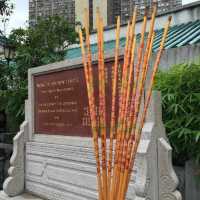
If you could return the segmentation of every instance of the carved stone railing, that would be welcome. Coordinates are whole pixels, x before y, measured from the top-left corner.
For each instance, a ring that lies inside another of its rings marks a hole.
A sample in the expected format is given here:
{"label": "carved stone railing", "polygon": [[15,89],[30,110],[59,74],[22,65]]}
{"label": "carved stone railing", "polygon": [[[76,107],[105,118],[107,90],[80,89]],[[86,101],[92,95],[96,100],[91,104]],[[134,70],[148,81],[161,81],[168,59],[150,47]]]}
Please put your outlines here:
{"label": "carved stone railing", "polygon": [[8,171],[9,176],[5,181],[3,185],[3,189],[6,194],[11,197],[16,196],[20,194],[24,191],[25,175],[25,159],[24,155],[25,149],[25,142],[27,141],[28,129],[28,122],[26,121],[21,125],[20,130],[16,136],[14,137],[13,142],[14,147],[13,148],[13,152],[12,156],[10,160],[10,167]]}
{"label": "carved stone railing", "polygon": [[170,145],[168,144],[164,138],[160,138],[158,141],[158,154],[159,160],[158,164],[159,180],[159,200],[180,200],[182,199],[181,195],[179,191],[177,191],[178,184],[179,182],[172,165],[171,159],[172,161],[172,149]]}
{"label": "carved stone railing", "polygon": [[25,102],[25,120],[20,127],[20,130],[16,135],[13,140],[13,153],[10,159],[10,166],[8,172],[8,178],[4,181],[3,188],[3,192],[7,195],[11,197],[17,196],[18,195],[24,192],[25,186],[25,154],[26,148],[25,150],[25,145],[28,140],[29,134],[28,136],[29,131],[28,114],[28,109],[29,107],[27,99]]}
{"label": "carved stone railing", "polygon": [[142,136],[138,150],[135,164],[134,169],[134,175],[132,178],[132,182],[130,186],[134,186],[136,194],[138,198],[143,198],[146,200],[181,200],[181,195],[177,189],[178,183],[178,179],[173,168],[171,156],[172,152],[171,146],[169,144],[166,135],[165,129],[162,120],[161,94],[158,92],[153,91],[152,98],[148,113],[147,119],[142,132]]}

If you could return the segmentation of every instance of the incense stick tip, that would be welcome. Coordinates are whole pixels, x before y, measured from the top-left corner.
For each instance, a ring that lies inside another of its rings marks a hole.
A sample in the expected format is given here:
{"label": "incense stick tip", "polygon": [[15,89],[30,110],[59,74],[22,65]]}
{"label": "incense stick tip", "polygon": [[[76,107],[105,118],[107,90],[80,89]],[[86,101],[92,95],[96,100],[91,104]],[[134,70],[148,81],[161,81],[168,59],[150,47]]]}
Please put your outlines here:
{"label": "incense stick tip", "polygon": [[117,18],[117,26],[121,25],[120,24],[120,22],[121,20],[119,15]]}
{"label": "incense stick tip", "polygon": [[149,6],[146,6],[144,12],[144,17],[147,17],[148,15]]}
{"label": "incense stick tip", "polygon": [[158,6],[158,1],[157,0],[153,0],[153,6]]}
{"label": "incense stick tip", "polygon": [[117,16],[117,20],[120,20],[120,16]]}
{"label": "incense stick tip", "polygon": [[87,13],[88,11],[88,9],[86,8],[84,8],[84,12]]}
{"label": "incense stick tip", "polygon": [[137,13],[138,9],[138,6],[136,4],[134,8],[134,13]]}
{"label": "incense stick tip", "polygon": [[168,19],[169,22],[173,21],[172,20],[172,16],[169,16]]}

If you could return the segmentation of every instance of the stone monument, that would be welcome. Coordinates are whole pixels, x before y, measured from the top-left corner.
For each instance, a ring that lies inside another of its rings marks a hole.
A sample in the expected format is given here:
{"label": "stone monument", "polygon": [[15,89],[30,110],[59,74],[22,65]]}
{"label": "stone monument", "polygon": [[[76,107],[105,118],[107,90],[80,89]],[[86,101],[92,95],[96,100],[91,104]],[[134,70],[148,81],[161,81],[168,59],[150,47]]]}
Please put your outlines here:
{"label": "stone monument", "polygon": [[[81,59],[74,59],[35,68],[29,70],[29,96],[26,102],[26,116],[18,134],[14,137],[14,149],[13,154],[10,160],[9,177],[4,181],[3,190],[0,194],[0,200],[40,200],[44,199],[55,200],[93,200],[97,199],[96,183],[96,170],[92,142],[88,109],[87,95]],[[140,143],[134,168],[132,179],[127,196],[127,200],[181,200],[181,195],[176,189],[178,184],[178,180],[173,169],[171,161],[171,148],[166,138],[165,131],[162,121],[161,108],[161,101],[159,92],[154,92],[152,98],[151,104],[146,122],[143,129],[142,139]],[[111,73],[109,69],[112,65],[112,56],[107,55],[107,73]]]}

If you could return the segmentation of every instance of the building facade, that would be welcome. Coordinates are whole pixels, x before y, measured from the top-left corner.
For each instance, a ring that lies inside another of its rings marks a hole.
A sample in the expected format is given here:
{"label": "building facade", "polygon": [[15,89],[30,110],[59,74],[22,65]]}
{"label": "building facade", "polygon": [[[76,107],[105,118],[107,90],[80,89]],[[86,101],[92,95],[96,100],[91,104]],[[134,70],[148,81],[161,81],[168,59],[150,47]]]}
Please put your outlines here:
{"label": "building facade", "polygon": [[[110,20],[110,24],[115,24],[116,22],[117,16],[120,16],[121,14],[121,5],[123,2],[124,1],[121,2],[121,0],[112,0],[112,14],[111,12],[112,15]],[[111,2],[110,3],[111,5]]]}
{"label": "building facade", "polygon": [[[133,12],[135,6],[137,6],[138,10],[138,17],[140,17],[144,15],[145,8],[148,7],[151,9],[152,9],[153,2],[156,2],[153,0],[121,0],[121,10],[120,10],[122,22],[127,22],[128,18],[129,19]],[[158,0],[156,1],[158,4],[158,13],[160,13],[168,11],[182,6],[182,0]]]}
{"label": "building facade", "polygon": [[75,22],[75,0],[29,0],[29,21],[30,25],[34,25],[38,20],[40,17],[43,18],[55,15],[63,16],[70,24],[74,24]]}
{"label": "building facade", "polygon": [[[83,25],[84,13],[84,9],[86,8],[89,10],[90,24],[91,29],[96,28],[96,8],[99,7],[101,12],[101,16],[103,17],[104,23],[105,26],[110,25],[114,23],[115,17],[113,16],[117,16],[119,15],[120,7],[118,2],[121,2],[118,0],[29,0],[29,21],[30,25],[34,25],[40,17],[43,18],[50,16],[57,15],[65,17],[69,23],[74,24],[76,23],[74,22],[81,22]],[[114,7],[113,6],[113,5],[117,5],[118,3],[118,8]]]}
{"label": "building facade", "polygon": [[[132,15],[135,6],[139,7],[138,8],[138,17],[143,16],[145,8],[148,6],[151,10],[154,0],[29,0],[29,18],[30,24],[36,23],[39,17],[45,17],[49,16],[56,15],[64,16],[69,23],[74,24],[79,21],[83,25],[84,14],[84,10],[86,7],[89,11],[90,25],[91,30],[96,28],[96,8],[99,7],[102,16],[104,21],[105,26],[111,25],[116,23],[117,16],[121,16],[121,21],[126,22]],[[158,14],[172,9],[177,7],[181,7],[182,3],[182,0],[157,0],[158,4]]]}
{"label": "building facade", "polygon": [[[104,22],[104,26],[110,25],[114,24],[115,20],[115,16],[116,16],[120,15],[119,10],[120,12],[120,5],[116,10],[116,6],[118,2],[121,2],[118,0],[75,0],[75,17],[78,22],[82,22],[80,23],[83,24],[84,18],[84,10],[86,7],[89,11],[90,27],[91,29],[95,29],[96,27],[96,13],[97,7],[99,8]],[[114,3],[117,2],[116,4]]]}

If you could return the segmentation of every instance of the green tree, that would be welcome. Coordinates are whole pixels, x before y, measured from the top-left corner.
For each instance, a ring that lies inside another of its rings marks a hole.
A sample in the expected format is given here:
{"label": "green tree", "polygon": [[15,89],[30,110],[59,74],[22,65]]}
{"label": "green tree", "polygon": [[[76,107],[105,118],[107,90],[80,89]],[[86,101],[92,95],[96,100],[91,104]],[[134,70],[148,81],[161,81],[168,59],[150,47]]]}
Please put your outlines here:
{"label": "green tree", "polygon": [[47,19],[40,19],[34,27],[30,27],[26,29],[21,28],[12,31],[9,37],[10,45],[14,47],[16,54],[14,60],[10,62],[9,66],[5,66],[1,68],[3,76],[1,76],[0,83],[0,91],[1,107],[3,106],[8,114],[15,117],[16,125],[17,128],[24,118],[24,101],[27,97],[27,73],[29,68],[31,68],[50,63],[63,60],[65,56],[67,47],[72,44],[77,42],[78,35],[75,31],[75,28],[67,23],[67,21],[63,18],[58,16],[54,16]]}
{"label": "green tree", "polygon": [[18,65],[26,63],[27,68],[32,67],[38,66],[44,64],[64,59],[66,48],[70,45],[77,42],[77,33],[75,32],[74,27],[68,24],[64,18],[58,16],[54,16],[49,18],[45,20],[41,18],[38,23],[33,27],[26,29],[21,29],[13,30],[9,38],[13,45],[16,46],[16,51],[17,55],[15,60]]}

